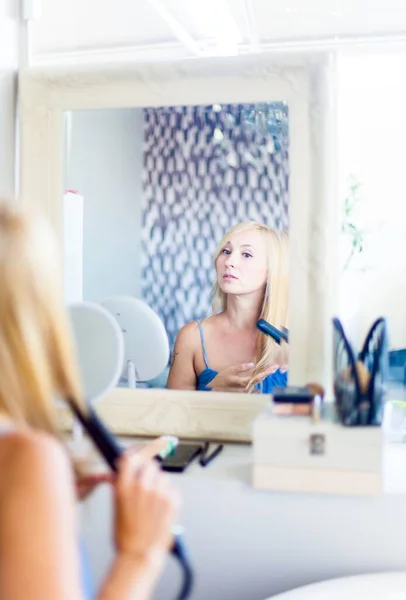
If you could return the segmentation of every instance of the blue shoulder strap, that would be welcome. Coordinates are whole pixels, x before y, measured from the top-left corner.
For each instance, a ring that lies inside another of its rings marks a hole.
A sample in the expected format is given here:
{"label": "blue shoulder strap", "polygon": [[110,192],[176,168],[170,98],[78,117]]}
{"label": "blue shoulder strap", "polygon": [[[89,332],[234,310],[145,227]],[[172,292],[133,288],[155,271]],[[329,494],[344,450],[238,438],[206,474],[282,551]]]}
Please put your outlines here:
{"label": "blue shoulder strap", "polygon": [[203,352],[204,361],[207,368],[209,368],[208,363],[204,337],[202,325],[200,320],[196,320],[197,324],[198,324],[201,340]]}

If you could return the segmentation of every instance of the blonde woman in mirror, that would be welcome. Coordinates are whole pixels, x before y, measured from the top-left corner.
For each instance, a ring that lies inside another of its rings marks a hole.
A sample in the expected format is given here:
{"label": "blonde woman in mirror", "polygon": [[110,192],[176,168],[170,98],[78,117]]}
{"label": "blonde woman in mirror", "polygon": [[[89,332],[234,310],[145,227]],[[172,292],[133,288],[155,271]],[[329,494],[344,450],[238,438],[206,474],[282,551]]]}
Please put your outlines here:
{"label": "blonde woman in mirror", "polygon": [[228,231],[216,249],[214,261],[216,276],[214,288],[213,314],[206,319],[188,323],[180,330],[175,343],[167,384],[167,388],[209,391],[253,392],[272,393],[274,386],[287,386],[287,344],[279,345],[271,338],[258,331],[256,324],[259,318],[263,318],[279,329],[287,326],[288,296],[288,238],[286,233],[282,233],[256,222],[243,222]]}
{"label": "blonde woman in mirror", "polygon": [[[172,536],[171,530],[177,510],[178,498],[167,479],[144,451],[127,453],[121,460],[116,478],[108,474],[80,476],[78,465],[70,458],[58,432],[56,398],[70,398],[81,404],[81,394],[68,323],[63,304],[57,247],[51,233],[45,224],[25,217],[3,204],[0,208],[0,395],[0,598],[11,600],[131,600],[145,600],[151,597],[153,587],[163,567]],[[87,492],[103,480],[113,487],[115,558],[97,594],[91,589],[87,566],[80,548],[76,509],[77,494]]]}

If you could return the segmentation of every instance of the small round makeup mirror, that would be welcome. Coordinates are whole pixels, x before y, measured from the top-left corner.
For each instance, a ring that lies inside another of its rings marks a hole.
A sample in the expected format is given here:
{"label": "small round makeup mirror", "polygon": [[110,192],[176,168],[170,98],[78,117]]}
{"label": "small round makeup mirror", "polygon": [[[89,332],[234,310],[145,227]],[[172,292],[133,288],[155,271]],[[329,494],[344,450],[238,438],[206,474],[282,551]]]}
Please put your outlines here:
{"label": "small round makeup mirror", "polygon": [[[124,358],[124,342],[122,333],[117,322],[108,311],[98,304],[87,302],[83,302],[70,305],[68,311],[72,329],[73,337],[85,400],[92,405],[96,403],[117,385],[122,371]],[[73,432],[73,439],[76,444],[82,440],[83,434],[81,425],[75,421]]]}
{"label": "small round makeup mirror", "polygon": [[86,302],[71,305],[68,309],[72,326],[82,383],[85,398],[89,403],[94,404],[116,386],[122,370],[124,357],[124,342],[122,333],[116,321],[108,311],[98,304]]}
{"label": "small round makeup mirror", "polygon": [[162,321],[155,311],[144,301],[130,296],[112,296],[101,301],[101,305],[109,311],[118,324],[124,338],[125,356],[123,364],[122,377],[130,388],[135,388],[138,382],[146,382],[160,375],[167,366],[169,361],[170,353],[168,336]]}

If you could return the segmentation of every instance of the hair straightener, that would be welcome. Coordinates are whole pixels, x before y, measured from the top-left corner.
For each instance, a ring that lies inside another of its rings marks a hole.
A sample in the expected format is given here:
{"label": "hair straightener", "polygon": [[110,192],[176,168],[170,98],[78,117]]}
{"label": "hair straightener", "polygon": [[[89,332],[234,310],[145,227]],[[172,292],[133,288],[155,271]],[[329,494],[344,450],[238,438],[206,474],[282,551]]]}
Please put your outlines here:
{"label": "hair straightener", "polygon": [[289,333],[287,328],[282,328],[282,331],[279,330],[264,319],[262,318],[258,320],[256,325],[259,330],[266,335],[272,337],[279,345],[283,339],[288,344],[288,337]]}
{"label": "hair straightener", "polygon": [[[77,418],[104,458],[107,463],[114,472],[117,472],[117,464],[118,460],[123,453],[122,449],[115,438],[98,417],[91,407],[88,405],[86,415],[81,411],[74,400],[68,400],[68,404]],[[181,528],[176,527],[174,532],[173,543],[170,553],[180,562],[183,572],[183,584],[177,600],[186,600],[191,593],[193,581],[193,573],[183,540]]]}

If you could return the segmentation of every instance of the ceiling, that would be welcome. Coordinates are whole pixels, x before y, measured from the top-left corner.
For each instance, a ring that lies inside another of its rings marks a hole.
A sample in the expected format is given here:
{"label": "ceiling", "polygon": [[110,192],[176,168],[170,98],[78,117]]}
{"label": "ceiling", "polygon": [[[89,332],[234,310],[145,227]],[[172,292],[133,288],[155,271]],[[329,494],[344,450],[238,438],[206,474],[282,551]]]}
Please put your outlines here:
{"label": "ceiling", "polygon": [[30,23],[30,60],[32,64],[46,64],[111,61],[116,60],[158,60],[197,56],[214,56],[263,51],[279,47],[310,46],[339,43],[361,37],[406,36],[406,0],[57,0],[39,0],[41,4],[39,18]]}

